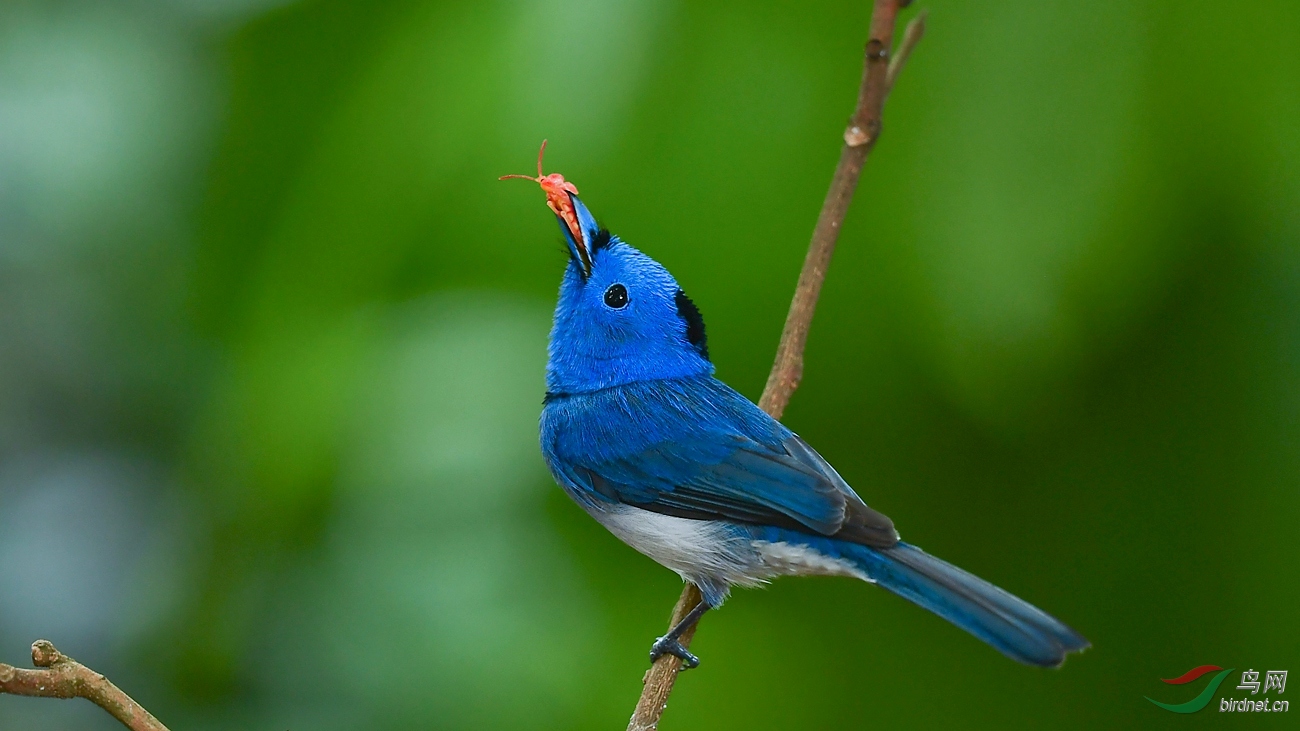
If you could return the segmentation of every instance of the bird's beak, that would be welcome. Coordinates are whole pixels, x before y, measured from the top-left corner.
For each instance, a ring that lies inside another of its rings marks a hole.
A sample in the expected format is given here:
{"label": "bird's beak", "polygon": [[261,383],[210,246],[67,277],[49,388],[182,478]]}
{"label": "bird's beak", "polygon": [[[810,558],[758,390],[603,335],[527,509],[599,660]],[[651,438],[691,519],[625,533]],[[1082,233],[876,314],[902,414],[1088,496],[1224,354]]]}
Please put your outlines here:
{"label": "bird's beak", "polygon": [[[592,252],[591,247],[599,228],[593,216],[575,193],[566,192],[574,219],[571,223],[565,216],[557,213],[557,220],[572,254],[581,267],[584,279],[591,275],[592,265]],[[576,222],[576,227],[570,224]]]}
{"label": "bird's beak", "polygon": [[556,216],[573,258],[579,265],[584,280],[591,276],[593,249],[592,244],[599,230],[594,218],[577,196],[578,188],[558,173],[543,175],[543,158],[547,143],[544,139],[538,154],[537,177],[514,174],[502,176],[500,179],[520,178],[530,180],[540,185],[546,195],[548,206]]}

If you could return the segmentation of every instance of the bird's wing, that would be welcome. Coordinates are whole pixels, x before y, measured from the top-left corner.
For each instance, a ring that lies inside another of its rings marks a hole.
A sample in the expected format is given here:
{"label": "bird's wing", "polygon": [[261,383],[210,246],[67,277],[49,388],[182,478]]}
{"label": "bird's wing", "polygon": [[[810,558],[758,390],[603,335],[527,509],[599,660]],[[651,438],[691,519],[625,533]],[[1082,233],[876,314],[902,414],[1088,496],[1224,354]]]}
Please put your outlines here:
{"label": "bird's wing", "polygon": [[[641,394],[627,401],[655,412],[654,441],[625,449],[602,449],[568,457],[567,476],[597,500],[627,504],[651,511],[695,519],[723,519],[755,524],[781,526],[837,537],[875,547],[893,546],[898,540],[891,520],[868,507],[821,456],[803,441],[728,388],[726,393],[708,392],[708,408],[692,409],[693,399],[674,394],[664,409],[647,406],[658,400]],[[615,411],[602,410],[606,421],[619,419]],[[717,419],[718,408],[733,419]],[[744,403],[718,403],[738,399]]]}

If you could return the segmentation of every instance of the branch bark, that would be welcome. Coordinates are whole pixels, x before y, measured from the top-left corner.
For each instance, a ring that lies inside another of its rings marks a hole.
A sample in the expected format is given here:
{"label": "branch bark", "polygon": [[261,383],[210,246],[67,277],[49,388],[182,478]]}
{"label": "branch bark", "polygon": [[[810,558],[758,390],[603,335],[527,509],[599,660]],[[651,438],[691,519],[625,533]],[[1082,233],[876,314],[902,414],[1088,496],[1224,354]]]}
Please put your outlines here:
{"label": "branch bark", "polygon": [[[910,4],[910,0],[875,0],[857,104],[844,135],[844,144],[813,233],[778,346],[775,361],[758,405],[773,418],[780,419],[802,377],[804,352],[807,336],[832,254],[867,157],[881,133],[884,101],[911,53],[924,34],[926,13],[922,12],[908,24],[894,59],[889,58],[898,10]],[[681,667],[679,658],[666,654],[654,662],[643,678],[643,691],[628,725],[628,731],[655,731]],[[688,582],[674,608],[668,627],[673,628],[703,599],[697,588]],[[688,648],[694,633],[694,626],[680,637],[681,644]]]}
{"label": "branch bark", "polygon": [[779,420],[802,377],[804,351],[810,326],[831,257],[865,162],[881,133],[883,105],[893,83],[924,31],[925,14],[918,15],[909,25],[897,56],[890,63],[889,54],[899,3],[895,0],[876,0],[857,106],[844,133],[844,145],[814,231],[780,340],[774,364],[758,406]]}
{"label": "branch bark", "polygon": [[59,698],[84,698],[98,705],[132,731],[167,731],[166,727],[151,714],[104,676],[62,654],[48,640],[39,640],[32,644],[32,663],[41,669],[24,669],[0,663],[0,693],[36,697]]}

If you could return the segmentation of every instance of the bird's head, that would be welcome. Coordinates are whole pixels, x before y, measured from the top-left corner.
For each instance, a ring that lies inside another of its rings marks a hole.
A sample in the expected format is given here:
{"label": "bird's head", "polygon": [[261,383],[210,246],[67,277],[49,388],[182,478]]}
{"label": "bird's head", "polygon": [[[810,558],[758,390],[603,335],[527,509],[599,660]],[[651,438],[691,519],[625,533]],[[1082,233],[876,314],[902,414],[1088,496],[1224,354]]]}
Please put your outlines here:
{"label": "bird's head", "polygon": [[566,242],[570,257],[562,280],[550,338],[547,377],[548,390],[553,393],[587,392],[638,381],[712,374],[703,321],[698,310],[663,265],[601,228],[577,195],[577,189],[558,174],[542,175],[539,155],[538,177],[532,179],[543,187]]}

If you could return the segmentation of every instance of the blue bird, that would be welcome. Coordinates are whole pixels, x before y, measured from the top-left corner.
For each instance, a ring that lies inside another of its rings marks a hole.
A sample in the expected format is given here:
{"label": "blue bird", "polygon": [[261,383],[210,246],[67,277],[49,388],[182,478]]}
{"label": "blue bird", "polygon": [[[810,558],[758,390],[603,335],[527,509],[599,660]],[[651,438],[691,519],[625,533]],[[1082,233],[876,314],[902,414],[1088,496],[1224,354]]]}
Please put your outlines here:
{"label": "blue bird", "polygon": [[678,640],[708,609],[721,606],[733,586],[752,587],[781,576],[816,575],[846,576],[874,583],[952,622],[1018,662],[1058,667],[1068,654],[1090,646],[1084,637],[1038,608],[977,577],[901,541],[891,519],[869,507],[818,453],[798,436],[714,376],[701,313],[662,265],[599,227],[571,184],[555,173],[544,178],[538,175],[571,254],[560,287],[548,349],[547,390],[540,422],[541,450],[556,481],[576,503],[622,541],[698,586],[704,601],[651,646],[651,660],[671,653],[689,669],[699,662]]}

